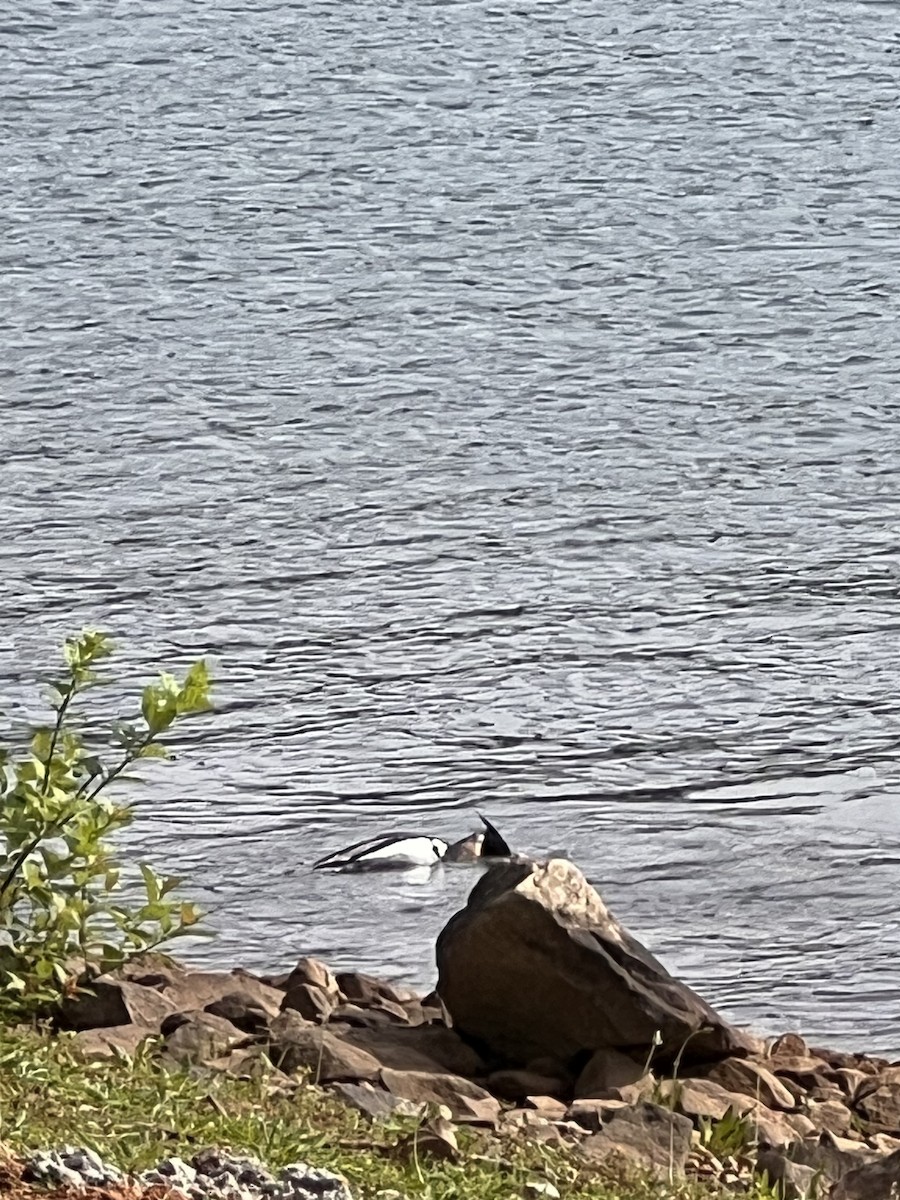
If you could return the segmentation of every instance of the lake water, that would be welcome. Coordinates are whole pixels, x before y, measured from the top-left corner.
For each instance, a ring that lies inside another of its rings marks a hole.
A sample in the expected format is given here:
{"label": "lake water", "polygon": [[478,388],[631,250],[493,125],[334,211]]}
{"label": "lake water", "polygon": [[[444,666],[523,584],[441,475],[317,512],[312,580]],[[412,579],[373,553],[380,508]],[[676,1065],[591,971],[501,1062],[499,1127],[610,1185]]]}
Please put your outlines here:
{"label": "lake water", "polygon": [[900,1055],[900,303],[896,279],[900,251],[900,24],[894,4],[850,2],[567,0],[355,0],[34,0],[0,12],[0,256],[0,691],[7,729],[37,715],[34,690],[64,634],[92,622],[119,637],[124,684],[207,653],[217,666],[219,711],[180,741],[178,762],[155,771],[130,848],[189,877],[222,934],[199,958],[282,968],[303,952],[429,986],[435,936],[477,877],[471,869],[362,879],[311,874],[315,856],[394,826],[461,837],[484,810],[520,851],[568,850],[628,927],[705,996],[743,1023]]}

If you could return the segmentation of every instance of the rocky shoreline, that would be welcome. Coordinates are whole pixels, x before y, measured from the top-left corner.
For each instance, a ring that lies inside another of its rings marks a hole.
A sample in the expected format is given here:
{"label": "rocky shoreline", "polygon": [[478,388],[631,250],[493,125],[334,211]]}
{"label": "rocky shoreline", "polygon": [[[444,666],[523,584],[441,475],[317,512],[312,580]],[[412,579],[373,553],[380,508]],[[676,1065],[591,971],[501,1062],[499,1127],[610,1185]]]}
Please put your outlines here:
{"label": "rocky shoreline", "polygon": [[[900,1063],[810,1046],[794,1032],[766,1041],[733,1026],[677,979],[621,927],[577,869],[565,860],[519,861],[487,871],[437,941],[438,987],[428,996],[355,972],[333,972],[320,961],[303,957],[283,975],[263,977],[244,971],[196,971],[163,956],[147,956],[113,976],[99,977],[63,1003],[56,1025],[86,1059],[134,1053],[150,1037],[160,1066],[254,1077],[262,1072],[277,1089],[320,1086],[370,1119],[413,1118],[417,1153],[451,1159],[459,1154],[455,1126],[474,1125],[491,1135],[527,1138],[568,1148],[589,1169],[621,1164],[669,1180],[687,1177],[714,1182],[740,1194],[762,1175],[788,1200],[814,1196],[836,1200],[880,1200],[900,1191]],[[346,1180],[299,1164],[275,1178],[260,1165],[213,1156],[204,1160],[165,1166],[126,1183],[140,1192],[159,1187],[192,1200],[289,1200],[317,1196],[349,1200]],[[69,1170],[90,1186],[124,1187],[121,1176],[72,1147],[22,1163],[22,1180],[75,1186]]]}

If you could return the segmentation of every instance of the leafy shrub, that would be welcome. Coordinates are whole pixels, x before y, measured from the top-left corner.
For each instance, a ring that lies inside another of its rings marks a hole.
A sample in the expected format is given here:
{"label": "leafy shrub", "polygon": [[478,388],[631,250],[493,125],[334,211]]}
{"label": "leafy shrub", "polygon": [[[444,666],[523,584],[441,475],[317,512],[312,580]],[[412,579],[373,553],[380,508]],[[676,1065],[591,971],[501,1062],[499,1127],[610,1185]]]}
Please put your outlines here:
{"label": "leafy shrub", "polygon": [[208,710],[210,681],[204,661],[194,664],[181,682],[165,672],[142,692],[141,717],[134,723],[118,722],[114,727],[112,760],[107,762],[87,748],[74,718],[75,702],[100,682],[95,667],[112,653],[112,643],[102,632],[87,631],[64,642],[65,674],[50,686],[54,722],[33,732],[29,751],[0,751],[0,1013],[21,1016],[45,1009],[72,987],[83,972],[110,970],[132,957],[195,929],[202,915],[195,906],[172,896],[181,880],[156,875],[148,866],[140,866],[144,902],[127,903],[120,889],[121,860],[107,839],[132,823],[134,807],[111,798],[107,789],[140,759],[169,757],[160,739],[179,718]]}

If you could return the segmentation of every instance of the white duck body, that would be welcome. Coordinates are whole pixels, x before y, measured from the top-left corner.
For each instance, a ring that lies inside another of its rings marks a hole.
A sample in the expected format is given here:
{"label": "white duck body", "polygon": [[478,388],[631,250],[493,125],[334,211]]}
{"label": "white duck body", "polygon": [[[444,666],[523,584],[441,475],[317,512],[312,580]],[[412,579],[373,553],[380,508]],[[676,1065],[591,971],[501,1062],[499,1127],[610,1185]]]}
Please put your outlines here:
{"label": "white duck body", "polygon": [[448,849],[448,843],[442,839],[411,833],[398,833],[365,840],[324,857],[313,864],[313,869],[330,869],[340,871],[358,871],[434,865],[442,860]]}

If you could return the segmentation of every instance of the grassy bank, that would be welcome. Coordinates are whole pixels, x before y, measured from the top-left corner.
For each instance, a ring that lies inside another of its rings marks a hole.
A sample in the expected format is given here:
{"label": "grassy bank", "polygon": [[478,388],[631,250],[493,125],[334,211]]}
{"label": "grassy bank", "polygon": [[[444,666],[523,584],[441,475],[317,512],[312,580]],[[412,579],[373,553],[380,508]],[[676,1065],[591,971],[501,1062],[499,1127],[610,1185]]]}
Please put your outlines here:
{"label": "grassy bank", "polygon": [[[149,1049],[132,1059],[84,1062],[74,1054],[66,1039],[10,1030],[0,1031],[0,1142],[13,1153],[68,1144],[89,1147],[124,1170],[141,1169],[175,1154],[187,1158],[208,1145],[248,1153],[275,1168],[300,1160],[344,1173],[355,1193],[366,1200],[386,1188],[429,1200],[504,1200],[523,1195],[529,1181],[548,1181],[573,1200],[706,1200],[723,1195],[717,1188],[600,1175],[585,1170],[571,1151],[515,1137],[500,1137],[462,1128],[459,1132],[461,1157],[458,1162],[439,1161],[415,1149],[416,1122],[409,1119],[373,1124],[311,1084],[287,1088],[267,1079],[240,1080],[224,1075],[197,1075],[160,1068]],[[772,1197],[770,1191],[762,1187],[749,1194],[756,1200]]]}

